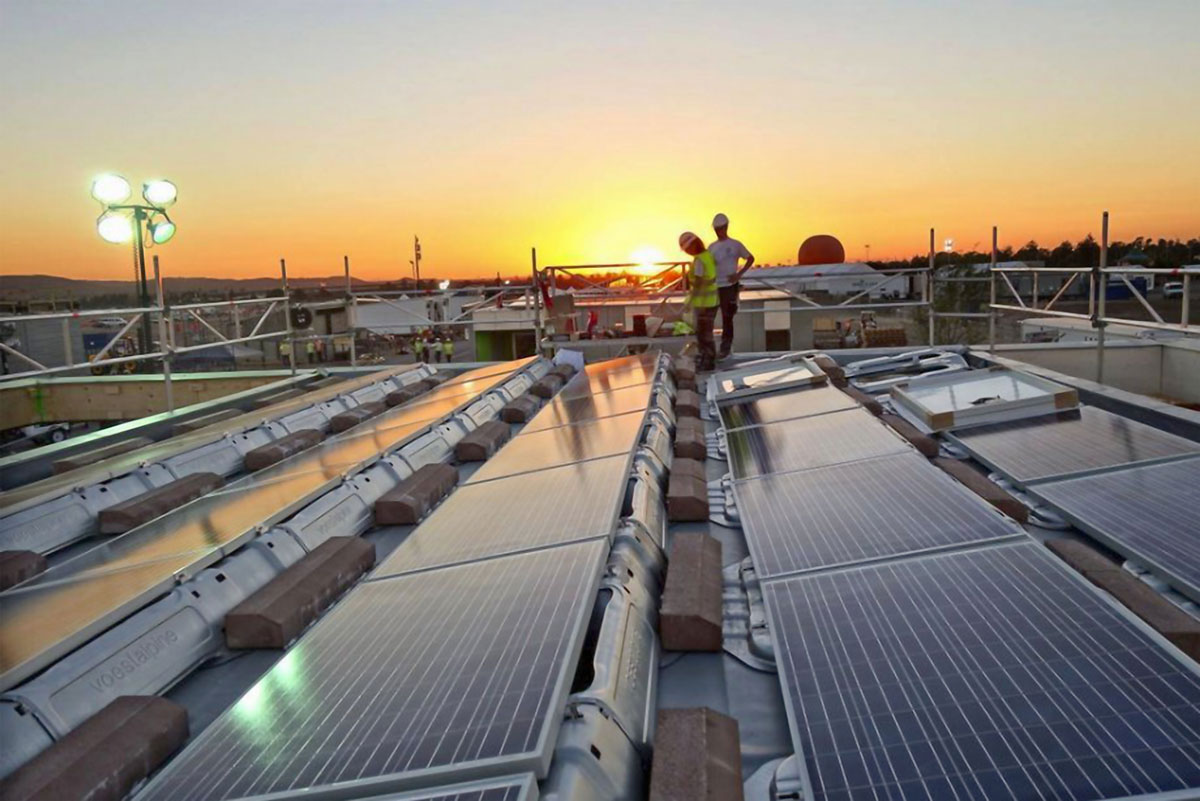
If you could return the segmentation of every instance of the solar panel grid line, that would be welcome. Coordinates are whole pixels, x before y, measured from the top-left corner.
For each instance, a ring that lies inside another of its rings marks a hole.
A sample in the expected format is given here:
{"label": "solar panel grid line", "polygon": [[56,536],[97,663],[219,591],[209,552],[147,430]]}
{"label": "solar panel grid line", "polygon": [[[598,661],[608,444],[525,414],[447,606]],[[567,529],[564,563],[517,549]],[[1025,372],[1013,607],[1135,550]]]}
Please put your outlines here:
{"label": "solar panel grid line", "polygon": [[537,794],[537,785],[532,773],[495,780],[484,780],[375,797],[374,801],[535,801]]}
{"label": "solar panel grid line", "polygon": [[393,565],[386,573],[369,573],[364,580],[368,582],[428,573],[451,567],[459,567],[488,561],[502,557],[528,555],[569,545],[575,545],[610,537],[610,533],[599,531],[595,533],[519,546],[500,552],[482,552],[477,555],[458,557],[451,561],[427,563],[410,566]]}
{"label": "solar panel grid line", "polygon": [[[1099,593],[1094,586],[1089,583],[1084,582],[1082,577],[1054,561],[1052,569],[1056,569],[1059,573],[1075,579],[1079,587],[1093,599],[1108,603],[1111,611],[1115,611],[1125,618],[1126,623],[1141,629],[1143,633],[1153,632],[1139,620],[1130,615],[1128,611],[1110,598]],[[1010,578],[1008,587],[994,586],[997,597],[1004,597],[1012,591],[1020,591],[1015,582]],[[1110,652],[1093,636],[1089,636],[1090,640],[1095,646],[1100,656]],[[1061,593],[1055,600],[1061,602],[1053,604],[1050,608],[1061,609],[1065,597]],[[1190,661],[1185,661],[1186,665],[1191,668],[1195,679],[1200,679],[1200,673]],[[1121,714],[1112,703],[1110,699],[1104,699],[1110,711],[1116,714]],[[1159,645],[1171,648],[1165,639],[1159,638]],[[1200,759],[1193,759],[1192,766],[1200,769]],[[983,579],[995,579],[996,575],[982,574]],[[1038,552],[1043,560],[1050,560],[1044,552],[1039,550]],[[1026,630],[1037,630],[1031,625],[1027,625]],[[1058,711],[1067,712],[1065,708],[1060,705]],[[1058,745],[1065,745],[1060,736]],[[1026,617],[1026,624],[1033,624],[1030,620]],[[1040,756],[1045,757],[1046,753],[1040,753]],[[1030,544],[1031,549],[1038,546]],[[1061,649],[1056,652],[1062,656]],[[1200,690],[1200,681],[1196,686]],[[989,597],[985,593],[984,597]]]}
{"label": "solar panel grid line", "polygon": [[730,430],[811,417],[859,407],[857,402],[846,394],[828,385],[780,392],[762,397],[718,405],[719,414],[724,428]]}
{"label": "solar panel grid line", "polygon": [[657,369],[648,370],[636,367],[626,369],[616,370],[597,375],[577,374],[560,389],[558,395],[565,399],[569,399],[655,383],[658,378]]}
{"label": "solar panel grid line", "polygon": [[958,429],[949,436],[984,464],[1023,485],[1031,485],[1065,477],[1105,471],[1121,467],[1186,458],[1200,454],[1200,444],[1190,440],[1094,407],[1084,407],[1079,410],[1019,420]]}
{"label": "solar panel grid line", "polygon": [[[855,735],[855,741],[854,746],[859,750],[865,750],[866,744],[858,741],[857,739],[857,735]],[[825,654],[828,655],[829,648],[830,647],[826,645],[824,637],[821,641]],[[894,774],[894,766],[892,766],[889,759],[887,759],[888,765],[889,768],[893,769]],[[839,767],[844,767],[844,766],[839,758]],[[793,606],[792,612],[797,614],[797,610]],[[825,717],[827,718],[831,717],[826,711]],[[790,664],[794,672],[795,666],[794,664]],[[822,784],[821,789],[826,789]],[[822,699],[822,705],[826,702]],[[874,668],[872,665],[872,671]],[[910,754],[911,756],[911,751]]]}
{"label": "solar panel grid line", "polygon": [[789,422],[795,420],[806,420],[853,409],[860,408],[857,404],[853,404],[844,406],[790,416],[777,419],[757,419],[732,425],[725,425],[724,416],[721,421],[723,428],[727,431],[738,430],[750,428],[757,428],[778,423]]}
{"label": "solar panel grid line", "polygon": [[[805,760],[806,797],[818,799],[867,798],[989,798],[1045,798],[1064,799],[1113,798],[1112,785],[1120,783],[1119,795],[1144,792],[1152,778],[1144,769],[1140,775],[1119,759],[1107,776],[1078,770],[1066,778],[1085,778],[1097,792],[1080,791],[1064,782],[1062,760],[1050,759],[1049,750],[1070,755],[1068,748],[1108,739],[1111,749],[1113,734],[1082,719],[1073,722],[1068,715],[1087,701],[1107,705],[1114,721],[1129,713],[1115,705],[1116,698],[1094,692],[1084,675],[1057,698],[1046,695],[1041,708],[1000,685],[1001,678],[1019,691],[1006,670],[1021,669],[1027,682],[1047,678],[1045,667],[1040,678],[1023,666],[1027,653],[1037,654],[1033,639],[1017,636],[1024,654],[1012,649],[996,658],[993,644],[976,635],[976,626],[964,626],[963,607],[935,596],[930,587],[944,586],[930,581],[905,596],[892,591],[879,574],[885,571],[915,571],[954,557],[947,555],[904,562],[770,583],[764,589],[777,653],[783,657],[785,669],[780,672],[792,735]],[[1029,596],[1032,584],[1021,585],[1026,570],[1035,569],[1053,580],[1039,586],[1052,597],[1025,605],[1027,609],[1071,609],[1094,624],[1084,638],[1095,658],[1108,658],[1116,637],[1109,631],[1114,621],[1164,647],[1165,641],[1078,576],[1054,562],[1038,545],[1030,543],[977,549],[986,558],[1024,558],[1022,568],[1003,575],[993,570],[976,570],[972,578],[992,584],[972,596],[985,605],[991,604],[991,615],[982,617],[993,642],[1003,641],[996,625],[1009,622],[1012,610],[995,600]],[[954,739],[954,750],[945,750],[934,736],[975,725],[953,704],[935,717],[914,714],[947,699],[984,716],[998,734],[997,718],[1007,716],[1003,724],[1042,734],[1049,731],[1054,737],[1041,743],[1018,738],[1014,743],[990,735],[985,743]],[[832,682],[834,689],[818,694],[824,721],[837,721],[826,704],[841,703],[847,720],[870,720],[871,729],[851,726],[840,729],[841,743],[836,742],[837,729],[815,726],[805,712],[802,694],[788,686],[788,678],[813,675]],[[1143,658],[1174,668],[1186,677],[1190,710],[1187,732],[1195,744],[1200,726],[1195,704],[1200,698],[1200,678],[1195,667],[1169,646],[1172,657],[1151,646]],[[925,647],[935,640],[944,661],[971,659],[974,672],[986,680],[991,693],[983,695],[959,673],[944,674],[956,680],[952,688]],[[883,686],[899,687],[907,732],[902,731],[900,715],[889,706],[885,716],[871,716],[871,701],[896,703],[896,696],[884,699]],[[860,666],[813,667],[812,640],[816,640],[827,665],[833,665],[829,650],[838,649],[847,662],[852,652],[862,656]],[[940,631],[929,625],[917,631],[908,612],[914,594],[920,594],[926,612],[939,619]],[[858,580],[857,593],[842,593],[832,603],[818,585],[841,579]],[[872,642],[865,641],[858,626],[849,627],[855,641],[849,643],[839,622],[868,619]],[[782,623],[790,612],[796,630],[809,632],[799,639],[800,648],[790,648]],[[1200,747],[1185,759],[1189,780],[1200,781]],[[904,637],[921,648],[922,663],[893,646]],[[1181,718],[1173,713],[1174,720],[1166,720],[1158,729],[1159,735],[1180,735]],[[1046,620],[1034,621],[1024,615],[1025,631],[1046,632]],[[1115,662],[1108,671],[1124,670],[1130,681],[1137,677],[1126,663]],[[812,620],[811,609],[824,610],[825,616],[806,626],[801,618]],[[931,668],[942,686],[921,683]],[[865,691],[867,673],[874,681],[870,699]],[[1148,791],[1171,791],[1162,780]],[[890,670],[893,682],[881,681],[880,670]],[[1064,649],[1066,628],[1055,629]],[[837,747],[830,758],[828,748],[816,749],[816,743]],[[911,629],[903,635],[897,628],[897,619]],[[992,696],[1005,702],[987,710]],[[901,613],[883,614],[884,605]],[[877,646],[892,643],[890,654]],[[971,708],[960,703],[969,693]],[[886,748],[871,746],[897,740]],[[902,678],[916,677],[906,686]],[[929,688],[940,691],[936,699]]]}
{"label": "solar panel grid line", "polygon": [[644,432],[648,406],[639,414],[622,415],[579,423],[575,425],[532,432],[522,431],[475,471],[465,484],[475,484],[506,477],[527,474],[554,467],[584,462],[630,452],[640,440]]}
{"label": "solar panel grid line", "polygon": [[490,364],[468,370],[448,379],[436,388],[453,386],[471,381],[476,381],[504,374],[514,373],[535,362],[538,357],[526,357],[524,358]]}
{"label": "solar panel grid line", "polygon": [[1070,522],[1118,553],[1141,562],[1193,600],[1200,600],[1200,522],[1200,457],[1139,466],[1040,484],[1029,489],[1033,495],[1051,506]]}
{"label": "solar panel grid line", "polygon": [[[647,412],[647,408],[659,381],[659,368],[656,362],[643,381],[615,387],[605,387],[598,380],[594,365],[590,365],[570,379],[567,383],[523,428],[521,433],[530,433],[575,423],[615,416],[627,412]],[[643,369],[634,364],[610,369],[616,373],[627,372],[631,369]],[[596,398],[604,398],[611,405],[603,411],[596,406]],[[589,414],[589,406],[594,414]]]}
{"label": "solar panel grid line", "polygon": [[912,446],[877,419],[861,409],[855,408],[813,417],[726,431],[727,457],[735,480],[748,479],[761,475],[792,472],[897,453],[912,452]]}
{"label": "solar panel grid line", "polygon": [[[368,706],[377,699],[367,693],[365,687],[360,688],[342,687],[341,682],[332,689],[343,695],[357,699],[350,709],[339,710],[339,715],[352,719],[362,710],[355,708]],[[310,718],[300,722],[299,730],[309,730],[315,732],[328,725],[329,719],[335,712],[331,709],[324,719],[317,721]],[[355,630],[347,628],[342,639],[330,643],[330,651],[341,651],[347,649],[351,644]],[[376,615],[368,617],[363,621],[380,632],[376,639],[382,636],[383,628],[379,624],[386,610],[381,607]],[[292,760],[287,763],[289,767],[299,753],[302,753],[311,742],[311,738],[291,749],[294,755]],[[418,643],[424,642],[423,647],[427,649],[433,641],[424,639],[424,631],[419,631],[414,638]],[[449,647],[452,639],[448,637],[441,641],[439,652]],[[394,679],[396,672],[399,668],[399,664],[385,677],[387,681]],[[246,771],[252,768],[253,764],[246,760],[247,764],[240,775],[244,776]],[[282,744],[289,745],[281,732],[278,738]],[[248,790],[253,794],[256,785],[252,784]],[[354,733],[353,726],[347,737],[352,737]],[[352,681],[348,673],[344,681]],[[365,679],[365,674],[361,674],[358,678]],[[289,789],[295,786],[294,780]],[[320,657],[320,653],[313,655]],[[318,773],[317,779],[321,778]]]}
{"label": "solar panel grid line", "polygon": [[[448,687],[445,694],[441,698],[437,699],[437,703],[431,705],[434,696],[426,696],[414,714],[414,717],[419,718],[424,714],[428,714],[429,711],[436,710],[440,711],[449,697],[453,687]],[[471,623],[469,633],[472,638],[479,637],[487,637],[487,631],[484,623],[477,619]],[[522,619],[518,621],[519,626],[527,623],[528,614],[530,607],[523,607]],[[468,692],[459,695],[458,705],[454,708],[456,712],[460,709],[465,700],[468,696]],[[438,652],[434,655],[435,659],[440,656],[442,652],[446,650],[447,640],[443,640],[438,647]],[[478,679],[483,667],[482,663],[472,676],[471,683],[473,684]],[[495,671],[488,671],[489,677],[489,684],[496,679],[499,674]],[[332,778],[336,781],[340,779],[344,773],[346,765],[340,770],[337,775]],[[430,717],[429,721],[424,731],[427,735],[435,717]],[[498,630],[492,633],[492,639],[493,645],[500,635],[500,631]],[[386,733],[394,727],[395,721],[387,727],[383,735],[378,739],[382,740]],[[490,606],[495,601],[495,597],[489,596],[486,600],[486,605]],[[411,767],[414,754],[404,766],[406,770]],[[427,672],[433,669],[435,661],[431,660],[427,668]],[[378,750],[379,746],[377,745],[368,758],[373,757]],[[438,742],[439,747],[448,730],[443,730],[443,736]],[[459,753],[457,748],[451,758],[458,758]],[[544,640],[539,643],[539,654],[541,648],[544,644]],[[395,678],[395,670],[393,673],[389,678]],[[368,731],[364,736],[368,736],[372,733]],[[395,757],[395,749],[390,756]],[[494,712],[492,719],[494,722],[495,716]],[[463,747],[461,741],[459,747]],[[435,622],[431,620],[431,625]],[[399,745],[395,746],[398,750]],[[493,649],[489,648],[489,652]],[[509,731],[511,734],[511,727]]]}
{"label": "solar panel grid line", "polygon": [[[619,519],[627,481],[631,471],[632,454],[622,454],[550,468],[525,475],[507,477],[459,487],[449,499],[431,513],[373,573],[371,579],[493,557],[501,554],[560,545],[564,542],[611,535]],[[575,499],[564,505],[563,498]]]}
{"label": "solar panel grid line", "polygon": [[[1199,454],[1186,454],[1169,456],[1126,463],[1086,469],[1034,479],[1023,482],[1019,485],[1026,489],[1033,489],[1040,485],[1062,480],[1088,477],[1113,473],[1119,473],[1130,469],[1193,460]],[[994,468],[996,472],[1004,472]]]}
{"label": "solar panel grid line", "polygon": [[614,416],[639,413],[652,397],[651,384],[594,395],[589,395],[568,399],[553,398],[528,422],[521,432],[532,432],[562,427]]}
{"label": "solar panel grid line", "polygon": [[739,510],[746,539],[759,575],[764,579],[855,564],[907,557],[1026,535],[1016,523],[915,454],[903,453],[787,473],[770,474],[734,483],[735,502]]}
{"label": "solar panel grid line", "polygon": [[[245,749],[222,773],[215,767],[254,732],[241,732],[228,721],[264,683],[281,674],[278,667],[201,736],[147,790],[143,798],[177,798],[183,801],[238,798],[343,797],[352,792],[372,793],[445,781],[453,776],[468,778],[528,768],[544,774],[559,720],[549,709],[564,697],[578,654],[589,594],[594,593],[605,551],[597,544],[566,547],[563,554],[539,559],[540,570],[530,571],[528,558],[499,559],[455,569],[454,597],[439,598],[434,588],[414,589],[414,580],[424,585],[447,577],[401,577],[372,585],[385,601],[363,614],[363,595],[357,591],[357,603],[343,602],[301,641],[302,659],[313,665],[328,660],[325,681],[304,689],[305,699],[281,699],[276,711],[286,714],[294,703],[314,698],[350,698],[350,706],[317,705],[307,716],[275,720],[273,739]],[[414,604],[403,622],[417,627],[398,641],[388,624],[395,622],[395,604],[387,601],[389,592]],[[448,680],[440,668],[457,665],[464,644],[471,648],[465,672]],[[521,666],[542,663],[550,646],[559,668],[538,674]],[[372,666],[385,665],[391,669],[382,675],[344,663],[347,652]],[[528,581],[517,604],[512,593],[522,578]],[[523,733],[513,731],[518,721],[538,722]],[[350,647],[363,632],[374,634],[356,649]],[[553,678],[553,686],[535,686],[535,679]],[[460,715],[469,703],[476,703],[465,722]],[[372,686],[389,688],[391,692],[371,693]],[[493,732],[498,726],[504,735],[497,743]],[[308,733],[301,742],[293,738],[297,732]],[[338,723],[352,720],[348,732]],[[371,718],[371,709],[386,710]],[[513,632],[529,634],[518,641]],[[448,614],[430,614],[435,607]]]}

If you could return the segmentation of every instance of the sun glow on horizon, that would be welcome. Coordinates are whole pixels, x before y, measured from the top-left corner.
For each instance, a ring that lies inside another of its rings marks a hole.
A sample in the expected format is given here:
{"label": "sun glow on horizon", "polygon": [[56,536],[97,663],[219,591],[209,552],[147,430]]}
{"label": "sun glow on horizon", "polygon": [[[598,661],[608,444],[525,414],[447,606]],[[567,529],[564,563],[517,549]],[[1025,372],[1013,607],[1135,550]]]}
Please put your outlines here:
{"label": "sun glow on horizon", "polygon": [[627,271],[647,276],[656,274],[664,269],[661,265],[665,257],[661,251],[651,246],[643,245],[634,250],[631,255],[631,261],[637,265]]}

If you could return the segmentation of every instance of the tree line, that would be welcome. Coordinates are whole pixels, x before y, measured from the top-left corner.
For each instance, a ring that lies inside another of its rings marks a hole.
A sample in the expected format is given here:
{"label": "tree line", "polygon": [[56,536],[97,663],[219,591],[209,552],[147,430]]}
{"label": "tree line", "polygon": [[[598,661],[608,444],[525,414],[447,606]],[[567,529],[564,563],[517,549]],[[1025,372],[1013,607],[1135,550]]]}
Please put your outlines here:
{"label": "tree line", "polygon": [[[1139,236],[1134,240],[1109,242],[1108,263],[1113,266],[1125,259],[1142,266],[1169,269],[1190,265],[1200,264],[1200,237],[1186,240],[1157,238]],[[1101,246],[1091,234],[1076,243],[1065,240],[1056,247],[1047,248],[1032,240],[1019,248],[1006,247],[997,251],[998,261],[1041,261],[1049,268],[1071,268],[1092,267],[1099,263]],[[990,262],[991,252],[972,249],[967,251],[938,252],[935,256],[935,266],[953,267]],[[922,268],[928,265],[928,254],[923,254],[904,260],[869,262],[873,266],[880,269]]]}

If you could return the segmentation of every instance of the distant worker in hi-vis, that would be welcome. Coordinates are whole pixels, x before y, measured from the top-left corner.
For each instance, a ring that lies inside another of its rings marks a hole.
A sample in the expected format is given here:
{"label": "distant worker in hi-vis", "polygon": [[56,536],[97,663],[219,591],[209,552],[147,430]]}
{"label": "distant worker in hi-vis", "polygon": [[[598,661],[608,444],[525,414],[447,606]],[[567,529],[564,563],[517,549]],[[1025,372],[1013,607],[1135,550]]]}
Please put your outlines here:
{"label": "distant worker in hi-vis", "polygon": [[425,352],[425,344],[423,336],[419,334],[413,338],[413,342],[414,362],[420,362],[424,363],[426,361]]}
{"label": "distant worker in hi-vis", "polygon": [[[708,246],[708,251],[712,254],[717,266],[717,287],[722,323],[722,334],[718,359],[724,359],[731,354],[734,335],[734,317],[737,313],[741,276],[754,265],[755,259],[752,253],[739,241],[728,236],[729,220],[725,214],[717,213],[711,223],[718,238]],[[745,260],[744,266],[738,266],[741,259]]]}
{"label": "distant worker in hi-vis", "polygon": [[718,305],[717,268],[713,254],[706,249],[702,240],[693,232],[685,232],[678,239],[682,250],[694,258],[690,274],[690,290],[685,304],[693,309],[698,349],[696,369],[700,371],[709,371],[715,368],[716,354],[713,336],[714,323]]}
{"label": "distant worker in hi-vis", "polygon": [[452,337],[446,335],[441,344],[442,350],[445,362],[449,363],[452,362],[454,351],[454,346]]}

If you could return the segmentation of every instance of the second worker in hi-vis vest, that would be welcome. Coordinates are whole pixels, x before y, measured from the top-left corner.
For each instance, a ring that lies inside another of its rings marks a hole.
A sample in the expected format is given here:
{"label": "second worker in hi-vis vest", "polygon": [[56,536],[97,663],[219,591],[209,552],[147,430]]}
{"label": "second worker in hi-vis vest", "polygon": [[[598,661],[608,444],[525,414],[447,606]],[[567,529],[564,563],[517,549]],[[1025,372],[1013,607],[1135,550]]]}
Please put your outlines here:
{"label": "second worker in hi-vis vest", "polygon": [[694,257],[689,277],[691,286],[686,303],[693,309],[698,349],[696,367],[697,371],[709,371],[715,368],[716,354],[713,332],[716,314],[719,301],[717,287],[717,268],[713,255],[706,249],[702,240],[693,232],[685,232],[679,238],[679,243],[684,252]]}

